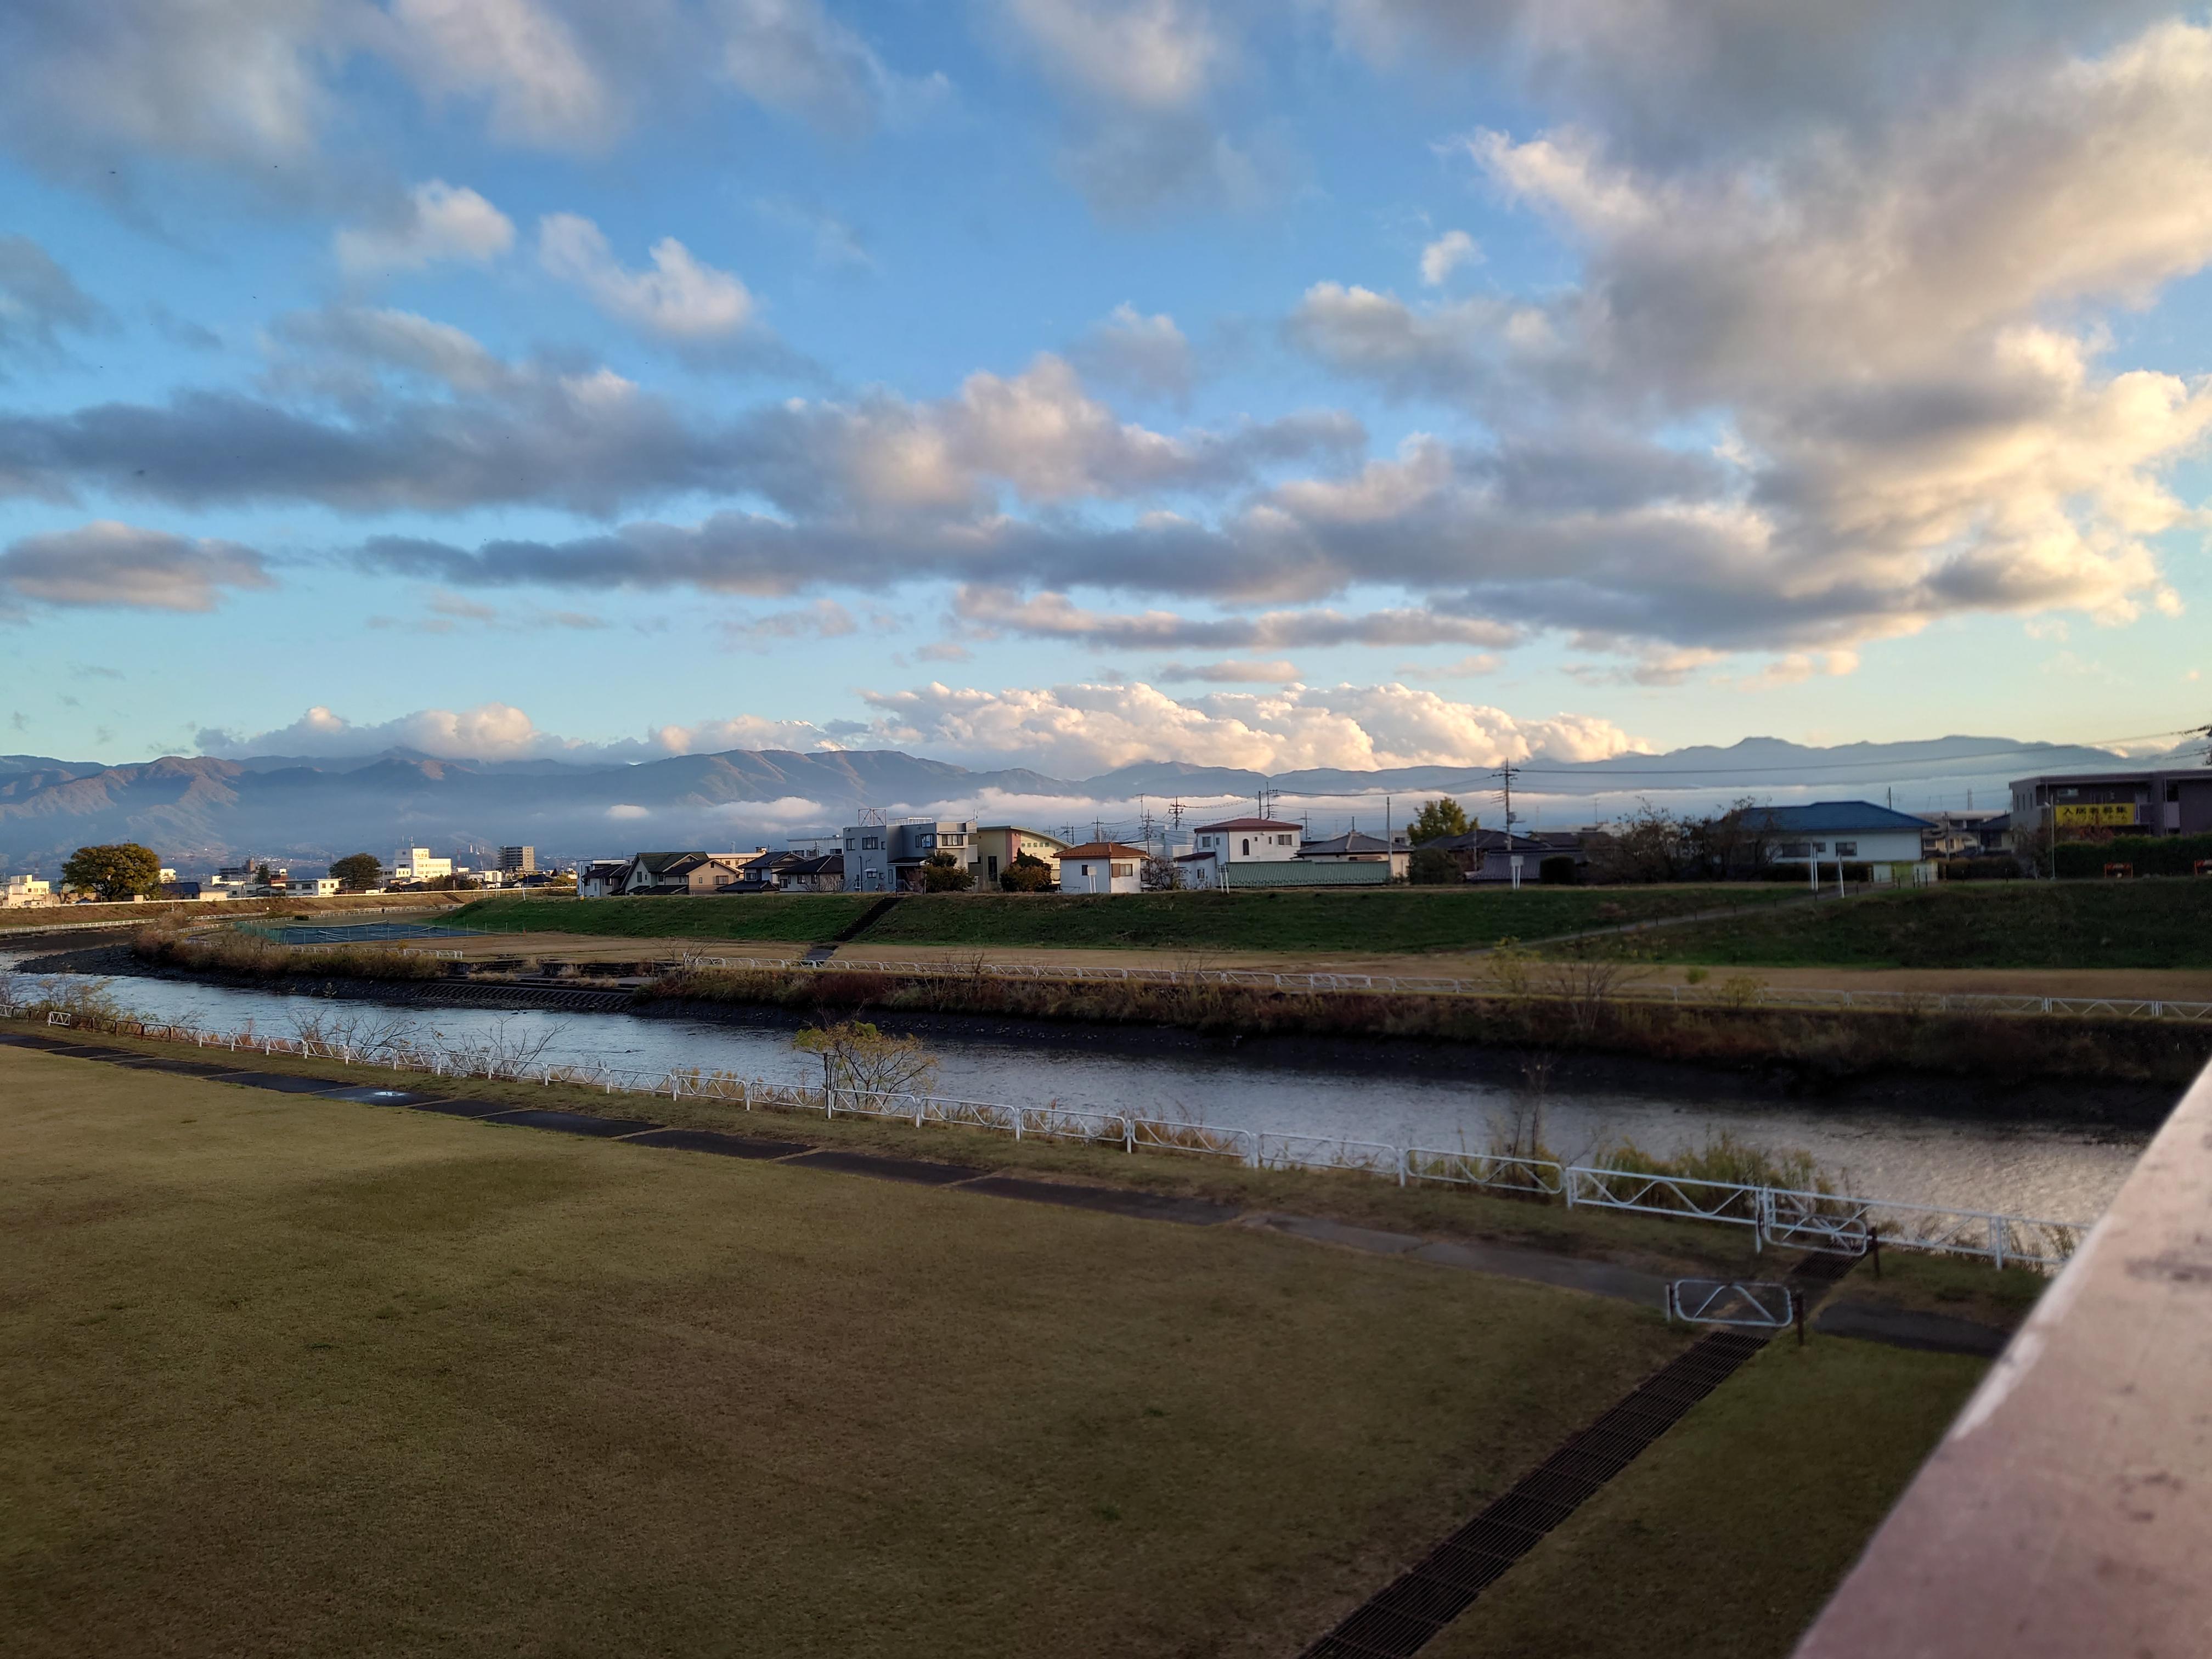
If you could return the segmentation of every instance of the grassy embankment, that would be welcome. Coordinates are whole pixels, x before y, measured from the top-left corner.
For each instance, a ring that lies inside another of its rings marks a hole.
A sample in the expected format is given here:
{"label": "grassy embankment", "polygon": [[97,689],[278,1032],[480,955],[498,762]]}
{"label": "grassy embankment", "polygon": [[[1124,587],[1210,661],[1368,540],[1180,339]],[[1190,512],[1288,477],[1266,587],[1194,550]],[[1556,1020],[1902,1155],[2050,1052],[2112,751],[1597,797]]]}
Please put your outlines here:
{"label": "grassy embankment", "polygon": [[1784,1659],[1980,1378],[1984,1362],[1818,1336],[1802,1349],[1786,1339],[1776,1342],[1570,1518],[1423,1652],[1437,1659],[1496,1659],[1540,1653],[1551,1659],[1604,1659],[1631,1651],[1642,1659]]}
{"label": "grassy embankment", "polygon": [[2130,881],[1976,883],[1860,896],[1845,902],[1756,911],[1638,934],[1594,939],[1554,947],[1556,953],[1577,957],[1735,968],[1995,969],[2212,969],[2212,878],[2170,878]]}
{"label": "grassy embankment", "polygon": [[[1729,908],[1763,909],[1800,896],[1791,888],[1743,884],[1627,889],[1525,888],[1520,892],[1440,889],[1155,894],[1111,896],[979,894],[905,896],[853,941],[872,947],[899,945],[1329,952],[1376,954],[1465,951],[1498,944]],[[490,933],[544,931],[647,939],[811,943],[827,942],[867,912],[876,896],[793,894],[721,898],[585,901],[506,896],[472,902],[447,921]]]}
{"label": "grassy embankment", "polygon": [[[1787,1270],[1789,1255],[1754,1254],[1747,1236],[1735,1228],[1692,1224],[1658,1216],[1565,1206],[1553,1199],[1415,1182],[1406,1188],[1356,1170],[1249,1168],[1238,1162],[1168,1145],[1131,1157],[1120,1147],[1031,1133],[1018,1140],[975,1127],[842,1115],[830,1119],[795,1103],[753,1110],[721,1098],[609,1094],[601,1085],[567,1078],[547,1084],[448,1073],[434,1083],[367,1060],[351,1063],[282,1054],[252,1058],[253,1068],[343,1082],[433,1087],[441,1095],[510,1107],[550,1108],[601,1115],[641,1115],[676,1127],[729,1132],[758,1139],[918,1158],[985,1170],[1118,1187],[1227,1205],[1240,1211],[1298,1214],[1435,1238],[1502,1244],[1675,1273],[1769,1275]],[[2017,1323],[2050,1282],[2039,1273],[1893,1250],[1882,1256],[1881,1278],[1862,1269],[1850,1279],[1852,1298],[1955,1316],[2005,1329]],[[1801,1152],[1757,1147],[1723,1137],[1668,1164],[1675,1172],[1725,1180],[1810,1186],[1818,1177]],[[125,1035],[92,999],[80,1000],[76,1027],[89,1042],[156,1058],[195,1057],[193,1049]],[[1462,1151],[1506,1150],[1528,1127],[1503,1115]],[[335,1043],[349,1035],[313,1016],[301,1030]],[[1620,1167],[1662,1167],[1631,1151]],[[34,1013],[30,1029],[46,1030]]]}
{"label": "grassy embankment", "polygon": [[[1426,1269],[1243,1231],[1176,1227],[827,1174],[571,1139],[0,1050],[0,1226],[5,1506],[0,1506],[0,1626],[20,1650],[56,1656],[143,1652],[647,1651],[784,1655],[1291,1652],[1680,1345],[1653,1312],[1534,1286]],[[1763,1578],[1830,1500],[1783,1461],[1761,1476],[1800,1498],[1729,1571]]]}
{"label": "grassy embankment", "polygon": [[778,1006],[843,1017],[888,1011],[1176,1027],[1226,1035],[1391,1038],[1624,1055],[1729,1067],[1788,1067],[1808,1079],[1840,1079],[1894,1069],[2002,1082],[2080,1077],[2184,1086],[2212,1059],[2212,1027],[2126,1020],[2042,1019],[1985,1015],[1675,1005],[1620,997],[1602,981],[1531,978],[1530,988],[1555,994],[1539,997],[1284,992],[1209,984],[1160,984],[1006,979],[976,974],[905,975],[836,969],[674,970],[654,980],[641,997]]}
{"label": "grassy embankment", "polygon": [[0,909],[0,930],[63,927],[116,922],[143,923],[161,920],[205,922],[252,916],[318,916],[333,913],[391,910],[428,911],[459,905],[463,896],[428,891],[422,894],[372,894],[263,900],[240,900],[205,902],[185,901],[117,904],[77,904],[16,909]]}
{"label": "grassy embankment", "polygon": [[[1222,1035],[1380,1038],[1613,1054],[1734,1068],[1785,1066],[1809,1081],[1837,1081],[1892,1070],[1927,1073],[1996,1084],[2076,1078],[2184,1087],[2212,1057],[2212,1027],[2124,1020],[2047,1020],[1988,1015],[1683,1006],[1623,998],[1602,969],[1512,963],[1508,977],[1541,997],[1285,992],[1214,984],[1006,979],[978,973],[907,975],[863,969],[680,969],[664,973],[636,994],[640,1000],[688,1000],[792,1008],[836,1019],[884,1012],[1176,1028]],[[441,977],[442,963],[373,945],[294,951],[253,935],[151,929],[133,944],[142,959],[187,970],[263,977],[294,975],[420,981]]]}

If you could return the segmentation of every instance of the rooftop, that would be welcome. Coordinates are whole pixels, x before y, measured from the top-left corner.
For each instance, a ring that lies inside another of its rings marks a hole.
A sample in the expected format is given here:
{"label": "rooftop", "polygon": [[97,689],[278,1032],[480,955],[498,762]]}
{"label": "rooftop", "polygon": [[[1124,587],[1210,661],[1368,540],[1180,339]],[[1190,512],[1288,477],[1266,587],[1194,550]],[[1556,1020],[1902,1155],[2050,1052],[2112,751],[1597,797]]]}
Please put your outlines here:
{"label": "rooftop", "polygon": [[1304,826],[1299,823],[1254,817],[1245,817],[1195,826],[1195,832],[1243,830],[1292,830],[1303,833]]}
{"label": "rooftop", "polygon": [[1935,828],[1931,821],[1866,801],[1824,801],[1799,805],[1764,808],[1764,827],[1774,832],[1809,833],[1881,830],[1916,831]]}

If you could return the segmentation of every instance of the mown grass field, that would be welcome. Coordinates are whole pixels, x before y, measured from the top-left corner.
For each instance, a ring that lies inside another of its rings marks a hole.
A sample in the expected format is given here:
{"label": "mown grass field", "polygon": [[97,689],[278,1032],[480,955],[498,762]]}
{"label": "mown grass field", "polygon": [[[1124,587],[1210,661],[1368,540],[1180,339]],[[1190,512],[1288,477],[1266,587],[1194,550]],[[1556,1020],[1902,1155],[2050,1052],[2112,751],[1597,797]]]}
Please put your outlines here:
{"label": "mown grass field", "polygon": [[1761,910],[1635,935],[1596,939],[1563,948],[1571,954],[1727,967],[1831,967],[1882,969],[2212,969],[2212,878],[2173,878],[2130,881],[1974,883],[1855,897],[1844,902]]}
{"label": "mown grass field", "polygon": [[[1412,953],[1487,948],[1505,939],[1528,939],[1721,908],[1764,909],[1799,895],[1794,888],[1765,884],[1619,889],[1523,888],[1520,892],[1415,888],[1361,891],[1294,891],[1103,896],[919,895],[902,897],[854,940],[872,947],[906,944],[956,947],[1130,948],[1202,951]],[[449,919],[455,924],[494,932],[550,931],[627,937],[807,942],[826,941],[866,913],[873,896],[838,894],[644,900],[488,899],[471,904]]]}
{"label": "mown grass field", "polygon": [[1542,1542],[1424,1651],[1424,1659],[1784,1659],[1978,1382],[1985,1362],[1815,1336],[1804,1348],[1778,1340]]}
{"label": "mown grass field", "polygon": [[1274,1654],[1295,1650],[1680,1344],[1652,1313],[1571,1294],[1334,1251],[1243,1230],[1192,1229],[295,1097],[0,1049],[0,1648],[44,1656],[231,1653]]}

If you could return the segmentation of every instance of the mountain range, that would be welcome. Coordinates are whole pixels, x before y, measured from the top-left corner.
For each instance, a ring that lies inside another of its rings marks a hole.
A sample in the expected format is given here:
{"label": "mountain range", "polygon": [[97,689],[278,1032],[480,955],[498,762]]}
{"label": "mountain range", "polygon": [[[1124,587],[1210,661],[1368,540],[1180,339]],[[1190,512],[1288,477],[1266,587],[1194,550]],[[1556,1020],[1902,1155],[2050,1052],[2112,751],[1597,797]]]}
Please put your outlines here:
{"label": "mountain range", "polygon": [[[501,842],[534,844],[543,858],[613,856],[648,846],[775,845],[793,834],[837,828],[861,807],[1020,821],[1041,829],[1132,834],[1138,814],[1182,801],[1191,823],[1270,792],[1274,810],[1331,831],[1363,813],[1374,826],[1388,798],[1450,793],[1494,816],[1498,775],[1484,768],[1312,769],[1276,775],[1176,762],[1141,762],[1075,781],[1019,768],[984,771],[893,750],[735,750],[631,763],[446,759],[399,749],[360,757],[170,757],[125,765],[0,755],[0,861],[50,873],[76,845],[137,840],[186,874],[251,854],[309,868],[349,852],[421,845],[483,857]],[[2123,758],[2104,749],[1957,735],[1932,740],[1817,748],[1768,738],[1586,763],[1535,760],[1518,770],[1516,812],[1559,824],[1611,817],[1644,795],[1682,805],[1746,796],[1779,801],[1897,795],[1899,808],[2004,804],[2006,780],[2032,773],[2112,767]]]}

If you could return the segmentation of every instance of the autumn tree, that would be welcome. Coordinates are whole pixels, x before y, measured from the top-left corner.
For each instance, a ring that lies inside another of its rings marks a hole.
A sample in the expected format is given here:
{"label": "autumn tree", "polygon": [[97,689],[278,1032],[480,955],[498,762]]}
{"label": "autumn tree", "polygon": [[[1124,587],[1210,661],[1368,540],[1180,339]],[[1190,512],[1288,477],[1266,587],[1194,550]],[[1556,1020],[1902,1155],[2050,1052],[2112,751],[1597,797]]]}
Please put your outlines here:
{"label": "autumn tree", "polygon": [[64,885],[80,890],[95,892],[103,902],[123,902],[153,892],[160,878],[160,861],[153,851],[134,842],[78,848],[61,870]]}
{"label": "autumn tree", "polygon": [[1020,852],[999,878],[1001,890],[1010,892],[1040,892],[1048,890],[1055,885],[1054,871],[1049,862],[1027,852]]}
{"label": "autumn tree", "polygon": [[1426,842],[1464,835],[1472,827],[1463,810],[1455,799],[1447,797],[1425,802],[1421,806],[1416,817],[1407,827],[1407,840],[1416,847]]}

